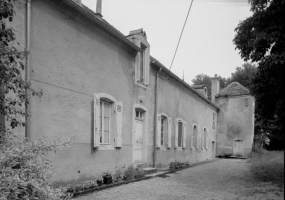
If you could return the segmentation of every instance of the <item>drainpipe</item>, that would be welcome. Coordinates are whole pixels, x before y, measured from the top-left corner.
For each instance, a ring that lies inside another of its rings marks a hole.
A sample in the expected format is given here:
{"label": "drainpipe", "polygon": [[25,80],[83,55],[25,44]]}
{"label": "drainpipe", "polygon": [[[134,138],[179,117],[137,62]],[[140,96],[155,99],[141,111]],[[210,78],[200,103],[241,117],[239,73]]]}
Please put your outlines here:
{"label": "drainpipe", "polygon": [[[159,72],[163,69],[160,67],[161,68],[157,71],[156,76],[155,94],[155,106],[154,123],[155,130],[154,131],[154,135],[153,140],[154,138],[153,147],[153,167],[155,167],[156,163],[156,145],[157,137],[156,139],[157,133],[157,112],[158,108],[157,110],[158,105],[157,107],[158,99],[158,78]],[[155,63],[155,61],[152,61],[152,63]]]}
{"label": "drainpipe", "polygon": [[[26,18],[25,43],[25,47],[27,52],[28,50],[28,54],[25,61],[25,67],[26,65],[25,72],[25,79],[28,83],[30,80],[30,41],[31,23],[31,0],[26,0]],[[26,121],[25,128],[25,137],[29,139],[30,139],[30,109],[31,103],[29,100],[29,104],[25,109],[25,123]],[[26,90],[26,91],[29,96],[29,90]]]}

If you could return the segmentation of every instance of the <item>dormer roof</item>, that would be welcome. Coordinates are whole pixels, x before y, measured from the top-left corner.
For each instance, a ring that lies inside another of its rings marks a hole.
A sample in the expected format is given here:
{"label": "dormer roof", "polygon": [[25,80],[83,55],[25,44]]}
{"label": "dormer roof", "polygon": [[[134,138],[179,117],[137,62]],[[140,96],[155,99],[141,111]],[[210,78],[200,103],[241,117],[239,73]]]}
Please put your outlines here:
{"label": "dormer roof", "polygon": [[219,93],[215,96],[217,97],[221,97],[234,96],[249,95],[250,93],[250,91],[245,87],[240,84],[241,83],[235,82],[233,82],[230,84]]}

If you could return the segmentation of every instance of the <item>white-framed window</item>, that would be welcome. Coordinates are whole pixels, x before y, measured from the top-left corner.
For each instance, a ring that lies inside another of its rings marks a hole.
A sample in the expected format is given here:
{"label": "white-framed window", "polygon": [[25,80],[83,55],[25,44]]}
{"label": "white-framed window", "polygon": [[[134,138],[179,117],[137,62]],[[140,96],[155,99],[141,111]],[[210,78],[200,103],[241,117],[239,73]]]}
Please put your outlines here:
{"label": "white-framed window", "polygon": [[181,119],[177,119],[175,123],[175,147],[178,148],[185,148],[186,146],[186,122]]}
{"label": "white-framed window", "polygon": [[198,149],[198,126],[197,125],[193,125],[193,144],[194,142],[193,146],[197,149]]}
{"label": "white-framed window", "polygon": [[172,119],[166,115],[164,114],[158,114],[157,117],[157,146],[158,148],[161,147],[171,148],[171,131]]}
{"label": "white-framed window", "polygon": [[213,115],[212,120],[213,118],[212,125],[212,130],[216,130],[216,113],[213,112]]}
{"label": "white-framed window", "polygon": [[104,93],[95,93],[94,96],[94,147],[108,147],[109,149],[112,147],[122,147],[122,116],[123,106],[122,102],[118,102],[114,97],[108,94]]}
{"label": "white-framed window", "polygon": [[136,114],[135,118],[138,120],[143,120],[144,118],[144,113],[143,115],[144,111],[138,110],[134,111],[136,112]]}
{"label": "white-framed window", "polygon": [[142,50],[141,51],[137,53],[135,60],[135,83],[140,86],[145,87],[149,84],[149,70],[150,50],[150,46],[147,40],[146,35],[143,29],[139,29],[130,32],[129,36],[126,37]]}

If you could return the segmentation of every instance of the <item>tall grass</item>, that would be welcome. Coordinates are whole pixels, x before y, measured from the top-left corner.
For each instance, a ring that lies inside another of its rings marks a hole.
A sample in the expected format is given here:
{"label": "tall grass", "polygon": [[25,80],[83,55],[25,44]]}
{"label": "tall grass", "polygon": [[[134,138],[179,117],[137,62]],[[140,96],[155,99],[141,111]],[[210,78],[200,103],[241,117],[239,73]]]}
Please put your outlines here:
{"label": "tall grass", "polygon": [[272,182],[284,185],[284,151],[268,151],[261,149],[258,151],[256,151],[251,154],[250,161],[250,168],[255,177],[259,180],[268,182]]}

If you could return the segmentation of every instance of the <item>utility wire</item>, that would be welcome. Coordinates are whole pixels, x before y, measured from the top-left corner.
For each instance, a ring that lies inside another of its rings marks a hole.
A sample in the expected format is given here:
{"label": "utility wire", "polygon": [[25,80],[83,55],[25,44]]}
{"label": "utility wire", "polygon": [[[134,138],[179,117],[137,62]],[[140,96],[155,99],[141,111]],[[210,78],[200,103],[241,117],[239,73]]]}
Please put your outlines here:
{"label": "utility wire", "polygon": [[179,40],[175,51],[174,56],[171,63],[169,70],[171,70],[172,65],[175,58],[178,47],[180,43],[181,38],[186,24],[188,18],[192,5],[192,4],[194,0],[192,0],[187,14],[183,27],[182,31],[181,32]]}

